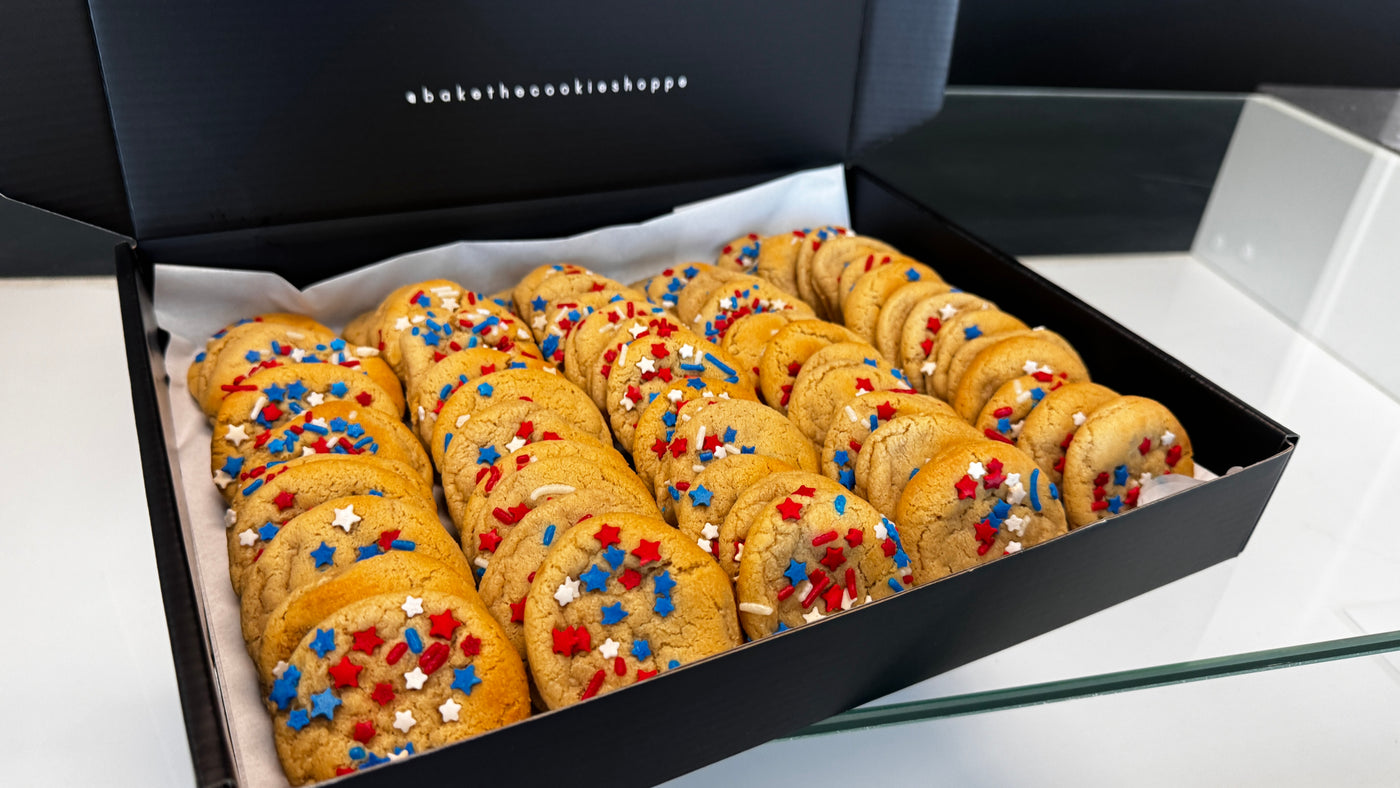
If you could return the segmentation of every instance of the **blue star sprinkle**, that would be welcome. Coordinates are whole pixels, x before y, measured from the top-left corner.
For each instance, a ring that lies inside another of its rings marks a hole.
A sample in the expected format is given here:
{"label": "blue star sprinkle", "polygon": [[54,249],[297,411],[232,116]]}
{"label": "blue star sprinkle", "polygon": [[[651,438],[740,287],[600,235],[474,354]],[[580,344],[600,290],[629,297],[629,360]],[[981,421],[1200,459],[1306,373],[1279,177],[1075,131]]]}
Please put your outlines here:
{"label": "blue star sprinkle", "polygon": [[614,569],[620,568],[626,557],[626,551],[622,549],[617,545],[611,545],[603,552],[603,556]]}
{"label": "blue star sprinkle", "polygon": [[317,629],[317,633],[309,647],[316,652],[320,658],[325,658],[326,654],[335,649],[335,630],[334,628],[326,630]]}
{"label": "blue star sprinkle", "polygon": [[602,616],[602,625],[609,625],[619,623],[628,617],[629,613],[623,609],[621,601],[609,606],[602,606],[601,610]]}
{"label": "blue star sprinkle", "polygon": [[323,540],[319,547],[311,551],[310,554],[315,563],[315,568],[319,569],[333,565],[333,556],[336,548],[327,545]]}
{"label": "blue star sprinkle", "polygon": [[671,601],[668,597],[658,597],[654,606],[654,611],[663,618],[669,616],[670,613],[674,611],[674,607]]}
{"label": "blue star sprinkle", "polygon": [[980,327],[975,325],[965,328],[964,331],[965,339],[970,340],[983,335]]}
{"label": "blue star sprinkle", "polygon": [[792,585],[795,586],[807,579],[807,570],[804,563],[790,558],[789,562],[789,566],[783,573],[789,580]]}
{"label": "blue star sprinkle", "polygon": [[478,385],[477,390],[480,395],[484,397],[491,397],[494,390],[492,386],[488,383],[484,382]]}
{"label": "blue star sprinkle", "polygon": [[669,598],[672,590],[676,585],[675,581],[671,578],[668,570],[662,572],[654,578],[654,592],[657,596]]}
{"label": "blue star sprinkle", "polygon": [[286,389],[274,384],[263,389],[263,392],[271,402],[279,402],[284,401],[286,394]]}
{"label": "blue star sprinkle", "polygon": [[839,466],[846,466],[849,462],[849,452],[842,450],[833,453],[833,461]]}
{"label": "blue star sprinkle", "polygon": [[333,383],[329,390],[332,395],[336,397],[344,397],[349,393],[348,385],[342,381],[338,381]]}
{"label": "blue star sprinkle", "polygon": [[652,655],[648,640],[642,639],[634,641],[631,650],[632,656],[639,661],[645,660]]}
{"label": "blue star sprinkle", "polygon": [[533,310],[538,311],[544,310],[548,304],[542,297],[537,295],[531,302],[531,306]]}
{"label": "blue star sprinkle", "polygon": [[471,695],[474,687],[483,681],[476,676],[475,665],[470,665],[465,668],[458,669],[454,669],[454,679],[450,688],[458,690],[467,695]]}
{"label": "blue star sprinkle", "polygon": [[1116,485],[1125,485],[1128,479],[1129,472],[1126,464],[1117,466],[1114,470],[1113,480]]}
{"label": "blue star sprinkle", "polygon": [[286,725],[296,731],[300,731],[309,724],[310,718],[306,710],[302,709],[298,709],[290,712]]}
{"label": "blue star sprinkle", "polygon": [[275,680],[268,699],[275,704],[279,710],[286,710],[291,700],[295,698],[301,674],[298,668],[290,665],[284,672],[281,678]]}
{"label": "blue star sprinkle", "polygon": [[269,522],[258,529],[259,538],[264,541],[269,541],[275,537],[279,530],[279,527]]}
{"label": "blue star sprinkle", "polygon": [[587,591],[601,591],[605,590],[607,581],[610,574],[594,564],[587,570],[580,574],[579,578],[584,584]]}
{"label": "blue star sprinkle", "polygon": [[336,417],[329,422],[328,425],[331,430],[338,432],[344,432],[349,426],[349,422],[340,417]]}
{"label": "blue star sprinkle", "polygon": [[335,708],[343,702],[328,688],[322,692],[310,696],[312,706],[311,717],[322,716],[329,720],[333,720]]}
{"label": "blue star sprinkle", "polygon": [[687,492],[693,506],[709,506],[712,498],[712,493],[702,485],[699,485]]}
{"label": "blue star sprinkle", "polygon": [[361,561],[381,555],[383,552],[377,543],[371,543],[357,548],[357,555],[356,562]]}
{"label": "blue star sprinkle", "polygon": [[492,465],[500,459],[500,452],[493,446],[487,446],[479,449],[477,463],[481,465]]}

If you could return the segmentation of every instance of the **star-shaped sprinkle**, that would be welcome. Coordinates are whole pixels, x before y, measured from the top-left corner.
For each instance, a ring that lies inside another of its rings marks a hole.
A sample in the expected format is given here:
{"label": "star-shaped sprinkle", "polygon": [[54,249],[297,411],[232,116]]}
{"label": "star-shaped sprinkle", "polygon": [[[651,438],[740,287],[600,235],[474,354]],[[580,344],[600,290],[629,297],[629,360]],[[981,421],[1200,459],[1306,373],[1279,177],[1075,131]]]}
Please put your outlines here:
{"label": "star-shaped sprinkle", "polygon": [[628,617],[629,613],[624,610],[621,602],[617,602],[612,605],[601,607],[602,620],[601,624],[610,625],[619,623]]}
{"label": "star-shaped sprinkle", "polygon": [[972,479],[977,480],[982,478],[986,471],[982,463],[978,462],[973,462],[968,465],[967,473]]}
{"label": "star-shaped sprinkle", "polygon": [[344,532],[349,533],[352,527],[363,519],[355,513],[353,503],[343,508],[334,507],[334,512],[335,516],[331,526],[341,528]]}
{"label": "star-shaped sprinkle", "polygon": [[482,465],[491,465],[497,462],[500,458],[500,452],[493,446],[485,446],[478,450],[477,464]]}
{"label": "star-shaped sprinkle", "polygon": [[813,609],[801,615],[805,623],[812,623],[818,621],[825,617],[814,604]]}
{"label": "star-shaped sprinkle", "polygon": [[579,580],[566,576],[564,580],[560,585],[553,595],[560,607],[564,607],[579,597]]}
{"label": "star-shaped sprinkle", "polygon": [[632,656],[639,661],[647,659],[651,656],[651,651],[649,641],[644,639],[634,640],[631,650]]}
{"label": "star-shaped sprinkle", "polygon": [[371,698],[382,707],[387,705],[393,701],[396,696],[390,684],[382,682],[375,685],[375,687],[371,694]]}
{"label": "star-shaped sprinkle", "polygon": [[660,559],[659,551],[660,541],[649,541],[644,539],[640,540],[639,547],[630,552],[638,557],[640,562],[643,566],[650,562],[661,560]]}
{"label": "star-shaped sprinkle", "polygon": [[310,648],[317,653],[318,657],[325,658],[326,654],[335,649],[335,631],[333,628],[326,630],[318,629],[315,637],[311,643]]}
{"label": "star-shaped sprinkle", "polygon": [[783,573],[788,579],[791,584],[795,586],[807,579],[808,574],[805,565],[795,559],[789,558],[789,566]]}
{"label": "star-shaped sprinkle", "polygon": [[242,547],[250,547],[254,545],[258,539],[258,533],[250,528],[239,533],[239,542]]}
{"label": "star-shaped sprinkle", "polygon": [[405,316],[401,316],[396,319],[394,326],[394,330],[401,331],[406,331],[411,329],[412,325],[409,319]]}
{"label": "star-shaped sprinkle", "polygon": [[1019,552],[1022,548],[1021,542],[1011,541],[1005,546],[1005,552],[1008,554]]}
{"label": "star-shaped sprinkle", "polygon": [[1017,536],[1023,536],[1026,526],[1029,522],[1029,518],[1016,515],[1008,515],[1003,524],[1006,529]]}
{"label": "star-shaped sprinkle", "polygon": [[305,398],[307,403],[312,407],[316,407],[324,403],[325,396],[319,392],[310,392]]}
{"label": "star-shaped sprinkle", "polygon": [[351,649],[360,651],[368,655],[372,655],[375,649],[385,641],[377,635],[376,627],[372,626],[364,630],[353,633],[353,644]]}
{"label": "star-shaped sprinkle", "polygon": [[621,573],[618,580],[623,587],[628,590],[632,590],[641,582],[642,576],[637,570],[629,568]]}
{"label": "star-shaped sprinkle", "polygon": [[280,679],[282,677],[289,666],[285,660],[279,660],[272,671],[274,678]]}
{"label": "star-shaped sprinkle", "polygon": [[335,708],[341,705],[342,701],[337,696],[328,688],[322,692],[310,695],[312,709],[310,714],[312,718],[322,716],[329,720],[333,720]]}
{"label": "star-shaped sprinkle", "polygon": [[450,607],[439,614],[429,616],[431,625],[429,636],[451,639],[457,628],[463,623],[456,620]]}
{"label": "star-shaped sprinkle", "polygon": [[710,540],[718,538],[719,534],[719,527],[707,521],[703,526],[701,534],[703,538]]}
{"label": "star-shaped sprinkle", "polygon": [[950,304],[946,304],[940,308],[939,313],[942,321],[947,321],[957,314],[958,310],[956,307]]}
{"label": "star-shaped sprinkle", "polygon": [[417,722],[415,719],[411,710],[395,711],[395,721],[393,727],[403,733],[408,733]]}
{"label": "star-shaped sprinkle", "polygon": [[296,696],[301,673],[294,665],[286,669],[281,677],[274,682],[268,699],[275,704],[279,710],[286,710],[289,704]]}
{"label": "star-shaped sprinkle", "polygon": [[614,569],[619,568],[625,560],[626,556],[626,552],[616,545],[612,545],[603,551],[603,556]]}
{"label": "star-shaped sprinkle", "polygon": [[451,688],[460,691],[469,696],[471,695],[474,687],[483,681],[476,676],[475,665],[468,665],[466,668],[454,669],[454,676]]}
{"label": "star-shaped sprinkle", "polygon": [[610,574],[595,564],[590,566],[588,570],[584,571],[579,577],[587,591],[604,591]]}
{"label": "star-shaped sprinkle", "polygon": [[513,438],[505,445],[508,452],[514,452],[528,445],[527,439],[518,436]]}
{"label": "star-shaped sprinkle", "polygon": [[615,659],[618,655],[620,644],[609,637],[597,648],[601,656],[610,660]]}
{"label": "star-shaped sprinkle", "polygon": [[408,618],[412,618],[415,616],[423,613],[422,598],[407,595],[404,603],[400,606],[403,610]]}
{"label": "star-shaped sprinkle", "polygon": [[413,670],[405,673],[404,678],[405,686],[411,690],[421,690],[428,676],[419,667],[415,667]]}
{"label": "star-shaped sprinkle", "polygon": [[702,485],[699,485],[687,492],[693,506],[710,506],[712,497],[712,492]]}
{"label": "star-shaped sprinkle", "polygon": [[444,703],[438,706],[438,710],[441,716],[443,722],[452,722],[459,721],[459,713],[462,706],[450,697]]}
{"label": "star-shaped sprinkle", "polygon": [[1163,446],[1170,446],[1176,441],[1176,435],[1169,430],[1165,430],[1161,436],[1160,441]]}
{"label": "star-shaped sprinkle", "polygon": [[674,611],[674,606],[669,597],[658,597],[654,605],[653,610],[659,615],[664,618]]}
{"label": "star-shaped sprinkle", "polygon": [[334,682],[335,688],[350,687],[358,687],[358,675],[365,668],[350,661],[347,653],[337,664],[329,668],[328,671]]}
{"label": "star-shaped sprinkle", "polygon": [[800,519],[803,507],[800,503],[794,501],[789,497],[775,506],[785,520],[796,520]]}
{"label": "star-shaped sprinkle", "polygon": [[669,597],[676,584],[667,570],[657,575],[654,579],[654,593],[658,596]]}
{"label": "star-shaped sprinkle", "polygon": [[954,485],[958,495],[959,500],[974,498],[978,487],[977,483],[970,476],[966,474]]}
{"label": "star-shaped sprinkle", "polygon": [[1145,437],[1137,448],[1141,455],[1146,455],[1151,449],[1151,439]]}
{"label": "star-shaped sprinkle", "polygon": [[258,537],[264,541],[269,541],[275,537],[279,530],[278,526],[277,526],[272,523],[267,523],[258,529]]}
{"label": "star-shaped sprinkle", "polygon": [[311,551],[310,554],[315,563],[315,568],[321,568],[333,565],[333,556],[336,548],[329,546],[326,542],[322,541],[319,547]]}
{"label": "star-shaped sprinkle", "polygon": [[636,367],[644,373],[652,373],[656,371],[656,365],[654,359],[647,357],[643,357],[636,363]]}
{"label": "star-shaped sprinkle", "polygon": [[286,725],[294,730],[299,731],[310,724],[310,717],[305,709],[292,710],[288,717]]}
{"label": "star-shaped sprinkle", "polygon": [[242,424],[237,425],[229,425],[225,437],[226,441],[233,444],[235,448],[239,447],[241,443],[249,439],[249,437],[246,432],[246,426]]}
{"label": "star-shaped sprinkle", "polygon": [[1007,486],[1008,492],[1006,502],[1014,506],[1020,504],[1027,496],[1027,492],[1018,479],[1013,485],[1008,478]]}
{"label": "star-shaped sprinkle", "polygon": [[274,498],[274,502],[280,512],[290,508],[295,504],[295,494],[290,491],[282,491]]}
{"label": "star-shaped sprinkle", "polygon": [[1073,422],[1076,427],[1082,426],[1087,419],[1087,418],[1083,412],[1077,412],[1072,415]]}
{"label": "star-shaped sprinkle", "polygon": [[619,528],[615,526],[603,524],[595,534],[595,538],[599,541],[600,545],[606,547],[610,545],[614,545],[620,543],[619,532]]}

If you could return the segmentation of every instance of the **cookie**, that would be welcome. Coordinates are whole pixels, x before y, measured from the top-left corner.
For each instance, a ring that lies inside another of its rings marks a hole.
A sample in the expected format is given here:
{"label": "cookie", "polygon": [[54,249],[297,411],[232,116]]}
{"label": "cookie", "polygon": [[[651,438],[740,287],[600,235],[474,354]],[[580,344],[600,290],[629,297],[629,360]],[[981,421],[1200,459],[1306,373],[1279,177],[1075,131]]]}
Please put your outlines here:
{"label": "cookie", "polygon": [[[934,361],[933,375],[927,378],[927,393],[948,399],[962,373],[979,350],[1001,337],[1031,329],[1018,318],[994,308],[960,312],[944,322],[934,338],[933,353],[928,357]],[[955,365],[954,360],[965,347],[968,351]]]}
{"label": "cookie", "polygon": [[969,422],[977,416],[995,391],[1004,383],[1022,375],[1059,377],[1065,372],[1067,382],[1089,381],[1089,374],[1078,354],[1055,336],[1049,337],[1053,332],[1043,331],[1041,336],[1016,336],[993,343],[979,353],[967,368],[949,401],[960,416]]}
{"label": "cookie", "polygon": [[807,360],[817,351],[829,345],[842,342],[861,342],[860,338],[844,327],[823,320],[796,320],[779,329],[769,342],[759,362],[758,383],[765,402],[782,413],[787,413],[793,383]]}
{"label": "cookie", "polygon": [[718,379],[731,384],[752,387],[753,383],[739,361],[692,332],[680,329],[663,336],[644,335],[622,347],[608,377],[606,412],[615,438],[624,449],[634,453],[633,444],[636,424],[645,406],[651,402],[651,394],[664,392],[674,380],[685,377]]}
{"label": "cookie", "polygon": [[525,667],[498,627],[474,599],[431,590],[368,597],[341,608],[314,625],[292,653],[287,666],[273,684],[267,698],[278,756],[291,785],[329,779],[458,741],[526,718],[530,710]]}
{"label": "cookie", "polygon": [[717,264],[715,268],[699,272],[679,293],[674,311],[683,324],[689,326],[694,324],[694,319],[712,291],[728,281],[746,275],[738,271]]}
{"label": "cookie", "polygon": [[976,440],[950,446],[925,464],[907,485],[898,503],[895,520],[902,530],[905,548],[911,558],[915,583],[923,584],[1034,545],[1067,532],[1066,519],[1057,488],[1028,456],[1011,446],[988,440]]}
{"label": "cookie", "polygon": [[1053,375],[1049,381],[1043,381],[1033,375],[1024,375],[1006,382],[996,390],[973,421],[973,426],[984,437],[1015,445],[1026,419],[1048,394],[1066,385],[1066,379]]}
{"label": "cookie", "polygon": [[399,333],[399,370],[412,389],[412,382],[422,379],[431,367],[454,353],[477,348],[497,350],[519,358],[538,361],[546,357],[524,324],[503,306],[487,301],[466,290],[462,296],[470,301],[469,305],[445,316],[430,310],[420,317],[422,321]]}
{"label": "cookie", "polygon": [[639,477],[648,485],[652,485],[661,466],[661,459],[668,454],[674,431],[680,421],[681,410],[687,407],[689,412],[701,407],[706,400],[738,399],[757,400],[752,388],[707,378],[683,378],[673,382],[664,390],[653,395],[639,419],[635,430],[633,464]]}
{"label": "cookie", "polygon": [[242,632],[254,659],[261,653],[261,638],[270,614],[298,590],[337,577],[354,565],[393,551],[407,551],[433,559],[453,570],[466,583],[472,583],[472,574],[459,547],[442,526],[435,509],[420,501],[361,495],[330,500],[289,521],[246,573],[240,603]]}
{"label": "cookie", "polygon": [[662,521],[635,515],[606,514],[581,523],[559,537],[537,573],[525,605],[525,631],[530,669],[543,700],[551,710],[594,697],[737,646],[742,642],[730,583],[708,555]]}
{"label": "cookie", "polygon": [[935,343],[943,322],[950,319],[961,311],[971,310],[994,309],[996,305],[978,296],[963,292],[951,291],[927,297],[916,303],[910,310],[900,333],[898,362],[914,389],[926,393],[931,393],[928,379],[936,372]]}
{"label": "cookie", "polygon": [[[202,375],[207,375],[203,370],[205,362],[218,354],[227,340],[228,332],[234,328],[253,323],[266,323],[286,326],[301,331],[310,333],[319,332],[330,334],[334,333],[330,328],[306,316],[292,313],[264,313],[248,318],[243,318],[222,328],[207,339],[204,349],[198,352],[187,371],[187,387],[198,401],[202,395],[203,391]],[[361,345],[369,343],[357,341],[353,344]]]}
{"label": "cookie", "polygon": [[767,281],[757,277],[739,276],[724,282],[712,289],[700,305],[690,325],[710,342],[719,343],[733,322],[749,314],[790,311],[803,317],[813,317],[814,313],[808,305],[783,292]]}
{"label": "cookie", "polygon": [[723,246],[718,256],[714,267],[724,271],[749,274],[753,273],[756,268],[758,257],[761,251],[761,239],[759,235],[750,233],[733,240]]}
{"label": "cookie", "polygon": [[[620,290],[610,288],[599,291],[584,293],[553,301],[543,310],[541,347],[546,359],[562,368],[565,362],[569,338],[583,321],[596,311],[627,302],[646,305],[645,295],[641,291],[628,288]],[[536,323],[541,324],[541,318],[537,312]]]}
{"label": "cookie", "polygon": [[798,297],[805,302],[815,306],[817,302],[817,295],[812,283],[812,261],[815,255],[826,242],[841,237],[852,237],[856,234],[847,228],[836,226],[824,226],[808,233],[800,245],[796,262],[794,266]]}
{"label": "cookie", "polygon": [[718,539],[721,525],[740,494],[753,485],[772,475],[797,470],[791,465],[775,458],[752,454],[727,455],[712,462],[696,475],[685,495],[680,496],[673,506],[678,530],[694,540],[701,549],[713,555],[718,556]]}
{"label": "cookie", "polygon": [[374,494],[390,498],[414,500],[429,505],[433,500],[432,490],[411,467],[382,461],[374,462],[351,456],[326,454],[298,458],[277,466],[244,485],[228,511],[225,520],[228,548],[230,579],[236,592],[242,593],[242,574],[275,537],[281,526],[295,517],[327,501],[351,495]]}
{"label": "cookie", "polygon": [[1061,484],[1066,450],[1072,441],[1077,430],[1094,410],[1120,396],[1105,386],[1088,382],[1067,384],[1047,394],[1026,418],[1019,434],[1015,439],[1016,446],[1029,455],[1045,471],[1052,482]]}
{"label": "cookie", "polygon": [[1161,403],[1144,397],[1124,396],[1102,405],[1093,411],[1078,429],[1066,451],[1063,475],[1065,506],[1071,528],[1077,528],[1137,507],[1141,485],[1153,477],[1173,473],[1192,476],[1194,472],[1193,454],[1190,440],[1177,418]]}
{"label": "cookie", "polygon": [[788,408],[788,416],[814,444],[822,445],[828,429],[841,405],[862,393],[880,390],[911,391],[899,371],[888,364],[868,344],[838,343],[818,350],[805,363],[794,382]]}
{"label": "cookie", "polygon": [[666,268],[659,275],[649,278],[643,289],[649,301],[667,309],[675,309],[680,293],[697,275],[714,267],[708,264],[697,262],[689,262]]}
{"label": "cookie", "polygon": [[564,363],[562,369],[568,379],[576,385],[586,389],[588,376],[592,371],[598,359],[614,341],[616,331],[638,324],[645,325],[647,320],[667,317],[665,310],[653,304],[631,300],[624,300],[606,306],[589,315],[568,334],[564,341]]}
{"label": "cookie", "polygon": [[529,327],[542,347],[548,332],[550,307],[557,302],[566,302],[585,294],[603,292],[620,294],[629,299],[645,300],[645,294],[608,277],[597,274],[579,274],[547,278],[539,284],[530,303]]}
{"label": "cookie", "polygon": [[757,380],[759,375],[759,363],[770,341],[784,325],[803,318],[801,313],[795,310],[752,313],[734,320],[725,332],[719,346],[739,360],[745,369],[751,372],[753,380]]}
{"label": "cookie", "polygon": [[751,640],[811,623],[851,608],[912,588],[908,557],[901,548],[898,529],[865,502],[848,492],[802,485],[787,489],[780,497],[767,503],[756,515],[749,527],[735,585],[740,621]]}
{"label": "cookie", "polygon": [[556,539],[579,522],[611,512],[621,512],[654,518],[660,516],[654,505],[644,505],[629,498],[618,499],[603,490],[584,489],[568,495],[548,498],[515,524],[495,550],[482,577],[479,592],[483,602],[521,655],[525,657],[524,609],[527,596],[536,574]]}
{"label": "cookie", "polygon": [[923,279],[905,284],[888,295],[878,312],[873,343],[879,352],[893,363],[902,365],[900,354],[900,341],[904,325],[915,305],[924,299],[951,291],[950,286],[940,280]]}
{"label": "cookie", "polygon": [[[1050,341],[1073,353],[1073,347],[1061,336],[1042,327],[1032,329],[1012,330],[978,337],[962,343],[953,353],[945,365],[939,369],[938,376],[944,376],[941,383],[950,401],[953,397],[967,370],[982,351],[997,343],[1016,337],[1035,337]],[[1041,377],[1058,377],[1044,372]]]}
{"label": "cookie", "polygon": [[527,325],[531,324],[536,302],[539,309],[543,309],[546,303],[543,299],[536,301],[538,286],[547,279],[557,276],[567,276],[592,273],[589,269],[569,263],[557,263],[539,266],[527,273],[511,291],[511,297],[516,312]]}
{"label": "cookie", "polygon": [[895,417],[917,413],[941,413],[956,418],[956,414],[949,405],[938,399],[922,394],[880,391],[861,394],[845,403],[830,424],[822,446],[821,472],[850,490],[856,490],[856,464],[865,442],[870,434]]}
{"label": "cookie", "polygon": [[466,291],[460,284],[446,279],[434,279],[404,285],[387,296],[376,309],[368,331],[370,342],[364,343],[379,348],[382,357],[401,378],[408,378],[401,350],[401,339],[403,334],[412,332],[430,320],[440,325],[466,301]]}
{"label": "cookie", "polygon": [[449,437],[471,420],[475,414],[501,403],[525,400],[567,419],[571,425],[595,438],[601,444],[611,444],[611,436],[606,421],[583,392],[563,379],[556,373],[530,369],[511,369],[492,373],[489,378],[460,388],[449,398],[438,413],[426,416],[434,421],[430,445],[434,455],[454,440]]}
{"label": "cookie", "polygon": [[646,336],[667,337],[681,327],[667,315],[650,316],[622,319],[607,332],[603,332],[607,337],[604,351],[589,363],[585,381],[582,387],[594,401],[600,409],[607,409],[607,385],[615,364],[624,347],[631,342]]}
{"label": "cookie", "polygon": [[803,240],[805,240],[808,230],[795,230],[788,232],[763,238],[760,243],[754,274],[766,280],[780,291],[795,299],[797,298],[796,264]]}
{"label": "cookie", "polygon": [[979,434],[954,414],[945,412],[926,411],[897,417],[871,432],[857,456],[854,472],[856,482],[855,491],[885,516],[894,518],[901,493],[909,481],[925,463],[949,446],[958,442],[979,439]]}
{"label": "cookie", "polygon": [[805,487],[817,490],[829,490],[833,495],[845,492],[843,488],[822,476],[805,471],[778,472],[754,482],[738,494],[719,526],[718,536],[714,538],[711,553],[729,578],[737,578],[749,529],[758,513],[768,504],[774,502],[791,490]]}
{"label": "cookie", "polygon": [[880,313],[890,295],[908,285],[937,278],[937,274],[928,266],[902,258],[898,263],[876,267],[857,278],[851,288],[842,307],[845,325],[869,344],[875,342]]}
{"label": "cookie", "polygon": [[893,255],[899,253],[886,243],[864,236],[834,238],[826,242],[813,254],[810,264],[810,288],[816,298],[812,305],[821,316],[834,320],[840,320],[839,281],[841,274],[849,263],[858,262],[862,263],[872,255]]}

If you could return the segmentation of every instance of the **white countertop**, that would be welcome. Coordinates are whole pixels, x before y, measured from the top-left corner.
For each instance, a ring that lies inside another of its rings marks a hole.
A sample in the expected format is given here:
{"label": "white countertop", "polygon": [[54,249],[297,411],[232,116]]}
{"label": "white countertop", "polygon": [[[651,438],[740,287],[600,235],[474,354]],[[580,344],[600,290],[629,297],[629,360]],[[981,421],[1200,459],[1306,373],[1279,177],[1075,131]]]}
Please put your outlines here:
{"label": "white countertop", "polygon": [[[189,785],[192,777],[147,519],[114,282],[110,279],[0,280],[0,330],[10,339],[0,351],[6,382],[0,389],[7,436],[1,444],[0,593],[25,621],[0,651],[0,732],[13,749],[0,767],[0,784]],[[940,696],[1400,629],[1400,529],[1394,526],[1391,482],[1400,472],[1400,405],[1188,255],[1036,259],[1033,267],[1303,436],[1298,449],[1243,556],[899,693],[895,700]],[[1367,658],[839,735],[770,743],[675,781],[675,785],[854,783],[878,774],[904,784],[1059,785],[1243,785],[1394,785],[1400,782],[1400,657]]]}

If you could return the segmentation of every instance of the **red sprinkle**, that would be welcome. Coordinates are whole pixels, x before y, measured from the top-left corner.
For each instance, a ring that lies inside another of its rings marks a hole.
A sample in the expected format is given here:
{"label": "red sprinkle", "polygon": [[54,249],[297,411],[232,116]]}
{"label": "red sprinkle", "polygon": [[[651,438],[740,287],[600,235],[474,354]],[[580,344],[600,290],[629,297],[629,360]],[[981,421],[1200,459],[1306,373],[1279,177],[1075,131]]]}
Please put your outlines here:
{"label": "red sprinkle", "polygon": [[813,580],[813,585],[810,591],[802,601],[802,606],[806,608],[810,607],[831,582],[831,578],[824,573],[813,572],[812,575],[816,575],[816,579]]}
{"label": "red sprinkle", "polygon": [[1002,418],[1011,416],[1015,410],[1009,406],[1005,406],[1000,408],[999,408],[993,412],[993,416],[997,418]]}
{"label": "red sprinkle", "polygon": [[845,541],[852,547],[856,547],[863,543],[864,532],[861,529],[852,527],[854,528],[849,529],[845,537]]}
{"label": "red sprinkle", "polygon": [[1171,447],[1168,451],[1165,459],[1167,466],[1174,466],[1180,459],[1182,455],[1182,447],[1178,444]]}
{"label": "red sprinkle", "polygon": [[1139,445],[1138,449],[1141,455],[1146,455],[1151,449],[1151,439],[1145,437]]}
{"label": "red sprinkle", "polygon": [[839,538],[838,531],[832,530],[817,536],[812,539],[812,546],[820,546],[829,542],[831,542]]}
{"label": "red sprinkle", "polygon": [[624,658],[620,656],[614,658],[614,671],[617,676],[625,676],[627,673],[627,667]]}
{"label": "red sprinkle", "polygon": [[794,585],[788,585],[782,589],[776,594],[779,601],[784,600],[793,594],[796,588]]}
{"label": "red sprinkle", "polygon": [[365,720],[355,723],[353,738],[358,742],[365,743],[369,741],[375,734],[375,729],[372,721]]}
{"label": "red sprinkle", "polygon": [[419,660],[419,668],[430,675],[442,666],[448,659],[451,650],[445,642],[435,641],[425,649]]}
{"label": "red sprinkle", "polygon": [[986,428],[984,431],[984,435],[990,439],[996,440],[1008,444],[1014,445],[1013,441],[1008,437],[1002,434],[996,430],[991,428]]}
{"label": "red sprinkle", "polygon": [[393,646],[386,657],[386,662],[391,665],[396,664],[402,657],[404,653],[408,650],[408,646],[406,642],[401,642]]}
{"label": "red sprinkle", "polygon": [[590,698],[596,695],[601,688],[606,676],[605,670],[600,668],[595,673],[581,696],[581,700]]}

